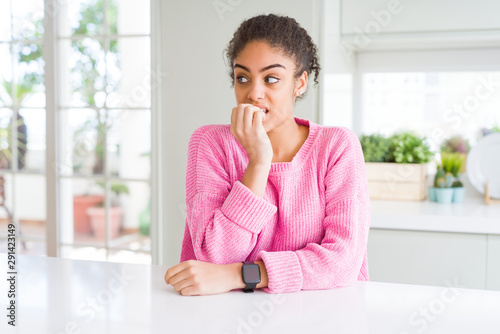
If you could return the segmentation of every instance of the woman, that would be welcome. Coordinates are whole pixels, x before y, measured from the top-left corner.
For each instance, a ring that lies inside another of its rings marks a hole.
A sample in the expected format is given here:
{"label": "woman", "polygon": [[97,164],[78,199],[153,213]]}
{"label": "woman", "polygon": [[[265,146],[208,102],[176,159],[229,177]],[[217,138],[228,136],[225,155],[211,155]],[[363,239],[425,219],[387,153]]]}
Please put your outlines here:
{"label": "woman", "polygon": [[[183,295],[202,295],[223,293],[233,289],[258,288],[270,293],[294,292],[311,289],[326,289],[349,285],[358,280],[368,280],[366,249],[370,216],[367,183],[361,146],[355,134],[346,128],[326,127],[293,116],[295,102],[303,96],[308,86],[309,76],[313,75],[316,83],[320,69],[316,47],[307,33],[294,19],[272,15],[260,15],[244,21],[236,31],[226,50],[237,103],[231,114],[231,125],[207,125],[196,130],[189,141],[186,186],[187,217],[180,264],[169,268],[164,280]],[[260,271],[260,280],[254,282],[245,275],[250,268]],[[248,265],[244,261],[253,261],[259,267]]]}

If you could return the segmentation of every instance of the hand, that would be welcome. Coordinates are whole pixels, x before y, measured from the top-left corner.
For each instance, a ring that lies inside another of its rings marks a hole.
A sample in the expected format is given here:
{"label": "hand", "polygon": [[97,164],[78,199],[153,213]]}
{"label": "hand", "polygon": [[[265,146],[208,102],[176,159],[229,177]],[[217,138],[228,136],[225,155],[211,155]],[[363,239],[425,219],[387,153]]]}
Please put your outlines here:
{"label": "hand", "polygon": [[226,265],[215,264],[194,260],[188,260],[172,267],[168,269],[165,275],[165,282],[173,286],[175,290],[185,296],[190,295],[207,295],[224,293],[233,289],[242,288],[243,281],[240,273],[238,274],[238,266],[241,273],[241,264],[230,264]]}
{"label": "hand", "polygon": [[265,113],[259,108],[250,104],[239,104],[237,107],[233,108],[231,118],[231,132],[247,153],[250,163],[270,163],[273,156],[273,151],[271,143],[262,123]]}

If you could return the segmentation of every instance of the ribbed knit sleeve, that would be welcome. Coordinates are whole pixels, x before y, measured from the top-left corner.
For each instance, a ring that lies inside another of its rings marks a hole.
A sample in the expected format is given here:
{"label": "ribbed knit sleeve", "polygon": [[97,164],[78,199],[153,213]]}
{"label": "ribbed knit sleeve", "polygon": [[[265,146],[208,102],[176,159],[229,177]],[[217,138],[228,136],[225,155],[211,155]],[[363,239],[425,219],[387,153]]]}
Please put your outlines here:
{"label": "ribbed knit sleeve", "polygon": [[338,130],[333,136],[340,136],[335,142],[335,147],[330,147],[327,172],[325,179],[325,217],[323,221],[324,236],[321,243],[309,243],[302,249],[295,251],[280,251],[276,252],[260,251],[257,256],[257,260],[263,259],[268,275],[268,287],[262,290],[271,293],[296,292],[301,290],[324,289],[350,285],[360,277],[368,279],[367,267],[362,265],[366,257],[367,242],[370,220],[369,196],[363,155],[359,141],[354,133],[347,129]]}
{"label": "ribbed knit sleeve", "polygon": [[[239,181],[231,183],[227,169],[227,159],[221,142],[231,138],[223,138],[229,133],[221,126],[205,126],[196,130],[191,137],[188,148],[188,154],[186,184],[186,222],[195,256],[197,260],[211,263],[224,264],[239,262],[247,257],[254,248],[257,241],[257,237],[267,221],[276,213],[277,207],[266,200],[256,195]],[[188,259],[191,254],[182,254]]]}

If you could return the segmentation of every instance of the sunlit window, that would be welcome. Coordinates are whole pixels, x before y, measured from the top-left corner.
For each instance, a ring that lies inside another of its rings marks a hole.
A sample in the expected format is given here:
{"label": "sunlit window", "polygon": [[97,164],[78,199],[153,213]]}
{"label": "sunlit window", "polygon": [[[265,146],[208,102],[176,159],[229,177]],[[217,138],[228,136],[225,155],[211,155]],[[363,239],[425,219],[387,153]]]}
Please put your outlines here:
{"label": "sunlit window", "polygon": [[46,189],[45,166],[46,138],[45,127],[46,119],[43,44],[44,30],[43,23],[44,17],[43,0],[27,0],[25,1],[0,1],[0,8],[0,211],[0,241],[3,250],[8,223],[16,223],[18,236],[18,253],[24,254],[46,255],[46,250]]}
{"label": "sunlit window", "polygon": [[[9,222],[15,222],[18,226],[20,244],[18,249],[21,254],[46,255],[46,241],[47,221],[47,190],[58,187],[59,193],[57,205],[60,219],[57,223],[60,237],[58,243],[63,257],[128,262],[151,263],[150,221],[151,193],[151,97],[152,85],[151,62],[150,2],[133,0],[84,0],[56,1],[57,8],[44,10],[44,0],[0,1],[0,114],[0,226],[6,227]],[[45,77],[44,42],[48,40],[57,50],[55,65],[58,78]],[[52,168],[57,169],[58,183],[47,185],[46,152],[58,152],[58,160]],[[57,110],[46,110],[46,82],[56,83]],[[44,36],[44,14],[57,21],[57,36]],[[58,125],[57,134],[45,132],[48,113],[57,113]],[[57,147],[47,147],[48,139],[57,138]],[[4,244],[7,228],[0,230],[0,243]]]}
{"label": "sunlit window", "polygon": [[151,83],[149,5],[147,1],[84,0],[61,3],[59,24],[60,76],[59,108],[60,130],[60,161],[58,167],[61,178],[62,232],[61,243],[63,257],[132,262],[151,262],[149,232],[150,220]]}
{"label": "sunlit window", "polygon": [[407,73],[364,73],[362,80],[363,89],[362,100],[363,133],[369,134],[374,133],[389,135],[400,130],[413,130],[427,137],[433,149],[437,149],[443,140],[456,134],[460,134],[474,144],[484,131],[500,125],[500,72],[441,72]]}

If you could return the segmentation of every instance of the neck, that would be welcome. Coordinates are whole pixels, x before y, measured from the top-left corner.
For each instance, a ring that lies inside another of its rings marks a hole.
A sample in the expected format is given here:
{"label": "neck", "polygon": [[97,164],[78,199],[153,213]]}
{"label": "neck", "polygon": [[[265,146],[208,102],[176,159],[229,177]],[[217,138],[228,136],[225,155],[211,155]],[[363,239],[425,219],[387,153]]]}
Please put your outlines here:
{"label": "neck", "polygon": [[278,127],[267,133],[273,148],[273,162],[291,161],[306,139],[308,134],[308,128],[300,125],[296,123],[294,117],[292,117]]}

